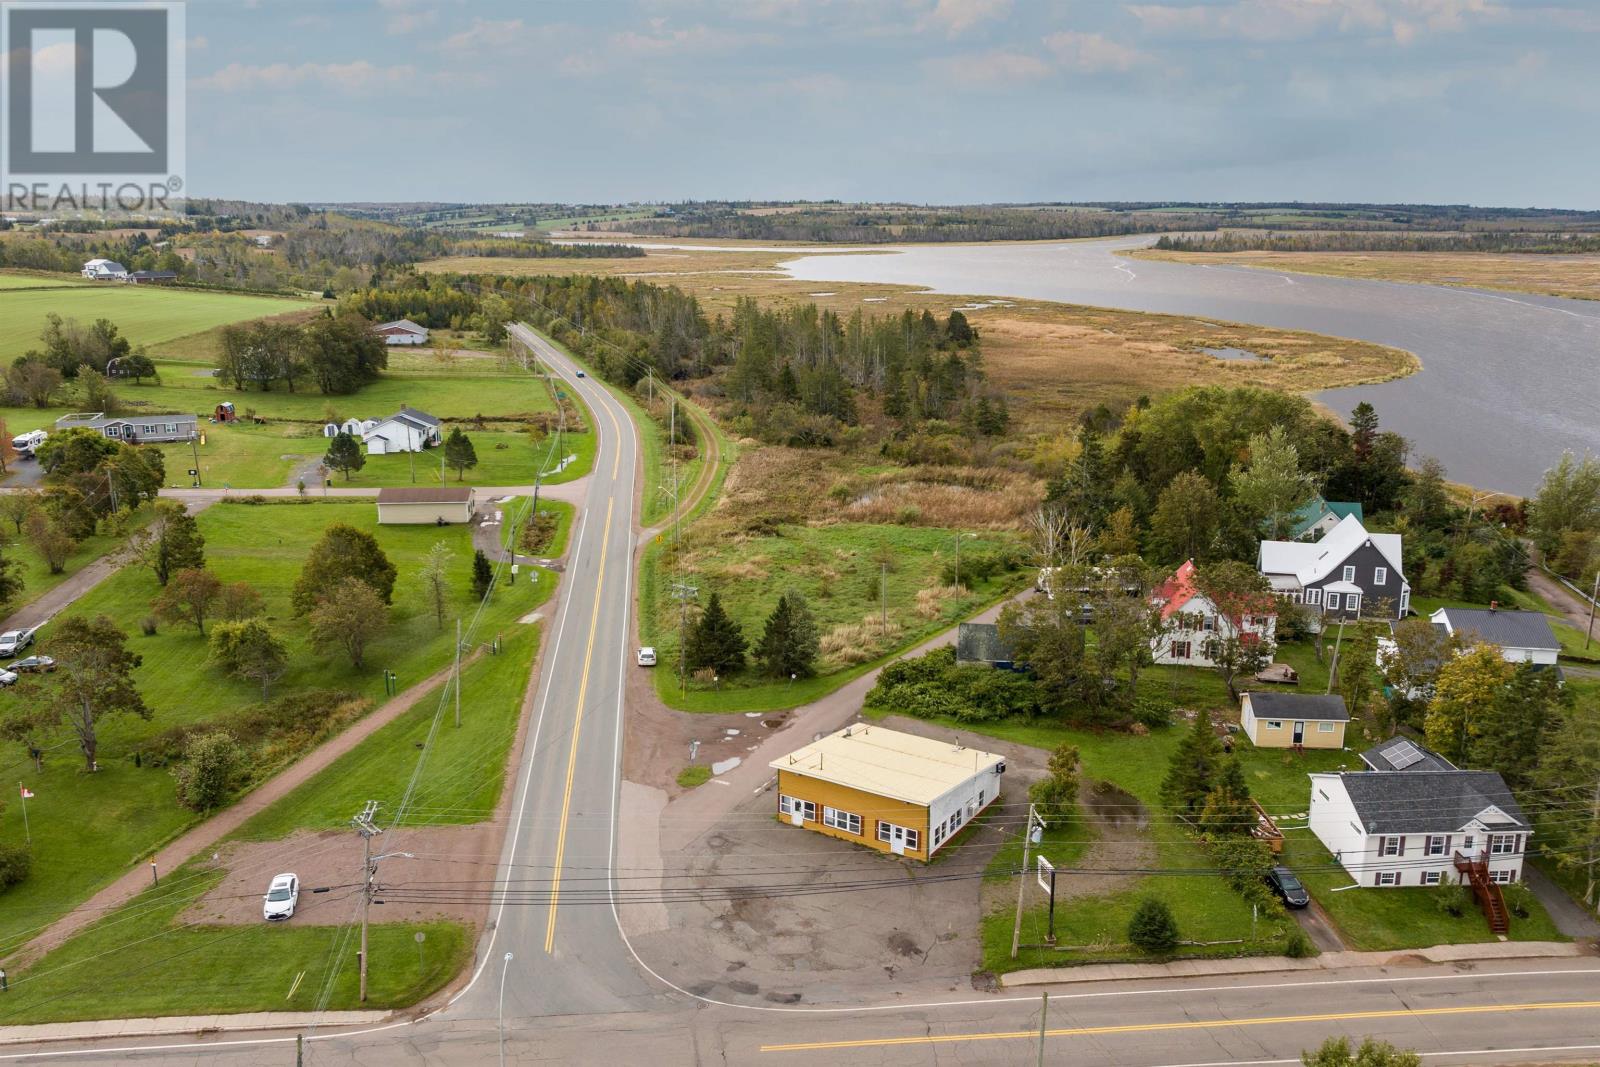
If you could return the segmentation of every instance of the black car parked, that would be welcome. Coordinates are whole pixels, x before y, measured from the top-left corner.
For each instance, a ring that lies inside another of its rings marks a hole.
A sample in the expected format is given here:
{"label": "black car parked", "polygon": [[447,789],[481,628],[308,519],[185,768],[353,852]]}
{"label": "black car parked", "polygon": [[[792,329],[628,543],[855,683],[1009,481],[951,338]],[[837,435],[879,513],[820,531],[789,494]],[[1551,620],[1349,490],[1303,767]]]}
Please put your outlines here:
{"label": "black car parked", "polygon": [[1282,900],[1287,908],[1296,909],[1308,907],[1310,901],[1309,894],[1293,873],[1286,867],[1276,865],[1266,877],[1267,884]]}

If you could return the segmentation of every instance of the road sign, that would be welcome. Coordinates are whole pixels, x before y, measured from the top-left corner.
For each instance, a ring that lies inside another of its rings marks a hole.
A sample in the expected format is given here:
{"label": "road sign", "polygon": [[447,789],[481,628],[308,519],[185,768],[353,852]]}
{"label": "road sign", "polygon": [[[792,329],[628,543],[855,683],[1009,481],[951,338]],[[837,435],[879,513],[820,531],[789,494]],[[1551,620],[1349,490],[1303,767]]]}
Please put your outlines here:
{"label": "road sign", "polygon": [[1039,886],[1045,892],[1051,892],[1054,870],[1053,864],[1041,855],[1037,855],[1037,878]]}

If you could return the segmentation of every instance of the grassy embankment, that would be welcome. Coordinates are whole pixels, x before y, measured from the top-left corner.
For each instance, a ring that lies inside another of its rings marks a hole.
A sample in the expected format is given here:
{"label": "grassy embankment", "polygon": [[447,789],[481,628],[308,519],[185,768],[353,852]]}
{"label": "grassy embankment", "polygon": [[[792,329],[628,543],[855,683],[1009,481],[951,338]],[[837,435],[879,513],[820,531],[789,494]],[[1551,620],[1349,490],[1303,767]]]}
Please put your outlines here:
{"label": "grassy embankment", "polygon": [[1423,284],[1522,292],[1590,300],[1600,299],[1600,256],[1497,253],[1433,252],[1296,252],[1254,251],[1219,253],[1146,250],[1133,253],[1137,257],[1192,263],[1254,267],[1260,269]]}
{"label": "grassy embankment", "polygon": [[[541,497],[538,506],[539,512],[554,515],[556,524],[554,531],[548,543],[533,554],[518,546],[517,552],[554,560],[563,557],[568,550],[577,508],[570,504]],[[510,549],[512,537],[520,535],[532,513],[532,496],[519,498],[503,504],[497,502],[492,506],[502,512],[501,545]],[[512,518],[514,514],[524,516],[523,520],[513,525]]]}
{"label": "grassy embankment", "polygon": [[[263,594],[266,615],[290,647],[292,667],[273,689],[275,697],[316,688],[344,690],[376,702],[384,699],[382,668],[396,670],[401,687],[412,685],[448,665],[454,615],[470,613],[471,532],[465,527],[378,527],[370,502],[219,506],[199,515],[209,567],[225,582],[247,581]],[[0,945],[11,945],[28,930],[48,922],[194,822],[198,816],[177,804],[171,777],[165,770],[136,764],[132,756],[142,741],[176,725],[209,720],[260,701],[259,688],[227,677],[207,662],[206,643],[190,626],[164,625],[154,637],[136,633],[158,588],[149,570],[129,567],[116,573],[72,607],[78,615],[109,614],[130,632],[129,648],[143,656],[134,678],[153,713],[151,719],[112,718],[100,726],[100,772],[87,776],[71,741],[52,742],[42,775],[35,775],[17,747],[9,749],[13,774],[23,774],[38,797],[28,806],[34,843],[34,872],[27,881],[9,891],[0,924]],[[305,621],[293,618],[288,595],[310,546],[334,520],[371,531],[399,571],[388,633],[369,648],[366,668],[357,672],[339,650],[315,646]],[[485,612],[482,641],[497,632],[516,633],[516,620],[549,597],[554,577],[541,570],[533,580],[499,588]],[[437,624],[416,575],[430,547],[439,540],[451,545],[450,598],[445,625]],[[22,835],[20,806],[11,804],[0,816],[0,835],[10,841]],[[19,701],[24,696],[7,691],[0,701]]]}

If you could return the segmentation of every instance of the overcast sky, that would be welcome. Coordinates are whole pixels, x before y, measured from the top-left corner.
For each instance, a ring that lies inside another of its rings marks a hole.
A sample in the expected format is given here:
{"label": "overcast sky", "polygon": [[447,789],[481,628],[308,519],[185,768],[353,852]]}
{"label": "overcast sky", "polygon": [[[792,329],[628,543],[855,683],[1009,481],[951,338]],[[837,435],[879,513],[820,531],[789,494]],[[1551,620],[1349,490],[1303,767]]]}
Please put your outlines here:
{"label": "overcast sky", "polygon": [[194,0],[189,5],[189,180],[192,193],[269,200],[621,201],[694,198],[877,199],[929,202],[1144,199],[1397,201],[1600,208],[1600,3],[1595,0],[1169,0],[1143,3],[1091,0],[591,0],[531,3],[496,0]]}

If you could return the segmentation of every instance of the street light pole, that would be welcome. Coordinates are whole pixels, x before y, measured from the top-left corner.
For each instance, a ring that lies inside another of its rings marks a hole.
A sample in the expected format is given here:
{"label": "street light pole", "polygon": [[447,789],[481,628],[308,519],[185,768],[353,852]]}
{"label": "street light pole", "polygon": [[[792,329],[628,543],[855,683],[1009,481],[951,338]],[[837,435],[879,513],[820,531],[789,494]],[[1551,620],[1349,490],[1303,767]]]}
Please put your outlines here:
{"label": "street light pole", "polygon": [[504,1067],[505,1060],[504,1037],[504,996],[506,976],[510,963],[513,958],[513,952],[507,951],[503,957],[504,965],[502,971],[502,976],[500,985],[498,1022],[499,1032],[499,1056],[501,1067]]}
{"label": "street light pole", "polygon": [[1596,609],[1596,600],[1600,598],[1600,572],[1597,571],[1594,588],[1591,594],[1591,604],[1586,634],[1585,646],[1586,651],[1590,646],[1595,619]]}

